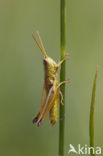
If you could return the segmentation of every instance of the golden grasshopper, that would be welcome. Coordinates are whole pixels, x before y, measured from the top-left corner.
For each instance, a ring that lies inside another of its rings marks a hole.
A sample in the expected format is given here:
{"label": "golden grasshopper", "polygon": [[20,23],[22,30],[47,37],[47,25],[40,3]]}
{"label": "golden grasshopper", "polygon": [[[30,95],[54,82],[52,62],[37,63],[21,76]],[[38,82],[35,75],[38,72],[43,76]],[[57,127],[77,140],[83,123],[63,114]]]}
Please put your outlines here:
{"label": "golden grasshopper", "polygon": [[39,43],[36,39],[32,33],[32,36],[37,45],[40,49],[44,57],[43,62],[44,66],[45,76],[44,83],[42,91],[41,104],[40,109],[37,115],[33,118],[32,122],[37,124],[37,126],[40,126],[44,121],[48,113],[49,113],[50,123],[52,127],[56,122],[57,120],[58,109],[59,97],[60,95],[61,97],[61,104],[63,99],[63,98],[62,94],[60,90],[60,86],[65,83],[68,83],[69,81],[69,80],[58,83],[58,79],[57,74],[58,69],[62,63],[66,60],[66,58],[62,60],[58,63],[55,62],[52,58],[48,57],[44,48],[42,41],[38,32],[37,33],[38,37],[40,42],[40,45]]}

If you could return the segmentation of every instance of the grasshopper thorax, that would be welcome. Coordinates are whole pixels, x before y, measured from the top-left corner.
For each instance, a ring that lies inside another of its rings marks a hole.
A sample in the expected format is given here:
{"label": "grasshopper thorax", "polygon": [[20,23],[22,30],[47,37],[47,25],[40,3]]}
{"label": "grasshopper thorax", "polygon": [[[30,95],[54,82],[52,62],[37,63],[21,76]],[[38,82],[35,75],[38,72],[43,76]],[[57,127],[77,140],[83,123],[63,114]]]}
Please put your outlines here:
{"label": "grasshopper thorax", "polygon": [[52,86],[53,86],[55,80],[57,83],[57,73],[58,67],[55,61],[49,57],[47,55],[47,57],[43,59],[44,66],[45,78],[45,82],[47,91],[47,93]]}

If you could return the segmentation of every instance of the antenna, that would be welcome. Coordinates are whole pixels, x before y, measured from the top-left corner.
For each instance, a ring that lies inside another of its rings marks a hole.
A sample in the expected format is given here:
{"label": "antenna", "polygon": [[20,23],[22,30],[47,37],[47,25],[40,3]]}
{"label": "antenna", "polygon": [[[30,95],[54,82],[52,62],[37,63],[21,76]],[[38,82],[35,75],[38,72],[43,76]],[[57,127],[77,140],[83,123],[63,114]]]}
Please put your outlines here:
{"label": "antenna", "polygon": [[[38,42],[33,34],[32,32],[32,36],[37,45],[46,59],[47,56],[45,50],[42,43],[41,39],[39,39],[40,41],[41,46],[39,44],[39,42]],[[40,37],[40,36],[41,35],[37,36]],[[42,46],[42,48],[40,47]]]}

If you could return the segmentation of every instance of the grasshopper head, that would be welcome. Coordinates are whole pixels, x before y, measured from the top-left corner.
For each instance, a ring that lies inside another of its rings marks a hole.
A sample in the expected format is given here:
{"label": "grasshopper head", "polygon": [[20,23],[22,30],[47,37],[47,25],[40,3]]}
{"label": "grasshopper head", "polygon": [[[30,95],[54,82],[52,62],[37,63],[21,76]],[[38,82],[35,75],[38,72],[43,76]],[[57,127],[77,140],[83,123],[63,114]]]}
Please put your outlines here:
{"label": "grasshopper head", "polygon": [[58,67],[57,69],[57,65],[55,61],[51,58],[47,56],[48,57],[44,57],[43,61],[45,69],[45,71],[49,71],[49,73],[54,74],[56,74]]}

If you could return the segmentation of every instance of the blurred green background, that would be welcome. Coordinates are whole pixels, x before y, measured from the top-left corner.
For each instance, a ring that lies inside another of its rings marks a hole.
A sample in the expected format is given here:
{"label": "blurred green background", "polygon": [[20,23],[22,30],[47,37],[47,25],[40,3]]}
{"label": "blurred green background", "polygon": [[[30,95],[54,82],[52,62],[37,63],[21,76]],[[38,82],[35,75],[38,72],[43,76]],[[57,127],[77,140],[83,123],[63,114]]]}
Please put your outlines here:
{"label": "blurred green background", "polygon": [[[32,124],[32,117],[36,114],[39,109],[44,76],[42,61],[43,57],[39,49],[34,42],[31,35],[33,31],[35,35],[36,30],[39,30],[41,36],[46,50],[49,56],[50,56],[58,62],[60,58],[60,1],[51,0],[45,0],[41,1],[37,0],[24,1],[16,0],[0,0],[0,72],[0,138],[0,155],[5,156],[43,156],[41,155],[49,156],[58,155],[58,121],[55,126],[51,128],[47,119],[43,125],[39,128]],[[76,148],[78,144],[84,145],[89,143],[89,111],[91,98],[91,94],[94,76],[97,64],[99,67],[99,71],[97,83],[96,98],[95,123],[95,146],[103,146],[103,95],[103,22],[103,0],[66,0],[66,29],[67,51],[70,55],[70,58],[66,64],[67,77],[71,78],[71,84],[66,87],[66,92],[65,137],[65,156],[68,156],[69,145],[71,142]]]}

